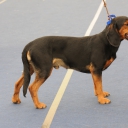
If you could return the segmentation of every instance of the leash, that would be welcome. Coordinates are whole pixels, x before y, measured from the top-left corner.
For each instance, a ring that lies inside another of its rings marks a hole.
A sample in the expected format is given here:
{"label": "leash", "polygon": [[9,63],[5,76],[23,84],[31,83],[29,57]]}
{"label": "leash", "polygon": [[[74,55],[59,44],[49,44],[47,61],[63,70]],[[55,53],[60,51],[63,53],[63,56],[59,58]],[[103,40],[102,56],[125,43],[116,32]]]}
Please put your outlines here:
{"label": "leash", "polygon": [[107,25],[110,25],[112,20],[112,19],[116,17],[115,15],[109,15],[109,13],[106,2],[104,1],[106,0],[103,0],[104,6],[106,9],[106,10],[108,17]]}
{"label": "leash", "polygon": [[110,20],[109,14],[106,2],[104,1],[106,0],[103,0],[104,6],[106,9],[106,11],[108,16],[108,20]]}

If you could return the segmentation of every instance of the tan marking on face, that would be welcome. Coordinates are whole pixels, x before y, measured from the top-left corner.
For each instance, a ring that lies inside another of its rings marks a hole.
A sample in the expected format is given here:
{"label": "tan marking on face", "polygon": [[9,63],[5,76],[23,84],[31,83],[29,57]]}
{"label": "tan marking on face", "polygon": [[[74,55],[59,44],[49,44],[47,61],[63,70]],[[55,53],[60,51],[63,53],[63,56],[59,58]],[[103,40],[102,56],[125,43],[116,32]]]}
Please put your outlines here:
{"label": "tan marking on face", "polygon": [[128,20],[125,22],[124,22],[123,26],[120,28],[119,33],[122,39],[125,39],[125,34],[128,33]]}
{"label": "tan marking on face", "polygon": [[58,58],[54,58],[53,61],[53,67],[56,69],[60,68],[58,67],[61,66],[67,69],[70,67],[66,65],[63,60]]}

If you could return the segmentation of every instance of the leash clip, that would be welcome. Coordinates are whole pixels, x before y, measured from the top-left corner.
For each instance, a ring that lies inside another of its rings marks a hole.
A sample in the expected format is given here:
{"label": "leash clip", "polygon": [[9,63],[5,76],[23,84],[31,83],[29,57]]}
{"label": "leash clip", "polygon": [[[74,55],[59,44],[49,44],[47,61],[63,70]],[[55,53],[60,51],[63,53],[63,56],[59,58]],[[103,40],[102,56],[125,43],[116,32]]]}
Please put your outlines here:
{"label": "leash clip", "polygon": [[108,26],[109,24],[110,26],[112,19],[116,17],[115,15],[109,15],[109,17],[108,15],[109,19],[107,23]]}

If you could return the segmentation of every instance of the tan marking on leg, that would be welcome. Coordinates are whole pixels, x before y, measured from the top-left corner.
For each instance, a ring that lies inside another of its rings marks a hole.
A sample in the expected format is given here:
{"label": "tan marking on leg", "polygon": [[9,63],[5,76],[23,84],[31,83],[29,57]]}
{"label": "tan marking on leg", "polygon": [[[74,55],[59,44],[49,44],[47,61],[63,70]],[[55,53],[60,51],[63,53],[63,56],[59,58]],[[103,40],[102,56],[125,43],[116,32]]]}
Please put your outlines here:
{"label": "tan marking on leg", "polygon": [[46,108],[46,105],[43,103],[39,102],[38,97],[38,93],[37,95],[39,87],[44,83],[45,79],[43,78],[39,78],[39,77],[36,73],[36,76],[34,82],[30,85],[29,90],[34,103],[36,108],[42,109],[40,108]]}
{"label": "tan marking on leg", "polygon": [[[39,78],[39,76],[37,72],[36,75],[34,82],[30,85],[29,90],[34,103],[35,107],[39,109],[46,108],[47,106],[43,103],[39,102],[38,95],[38,90],[40,86],[44,83],[46,79],[42,78]],[[52,67],[49,73],[49,74],[48,78],[51,74],[53,69]]]}
{"label": "tan marking on leg", "polygon": [[[22,75],[19,79],[15,84],[14,95],[13,93],[12,102],[16,104],[22,103],[21,102],[19,96],[20,89],[23,85],[24,81],[24,73],[22,73]],[[34,71],[31,65],[30,66],[30,74],[31,76],[34,72]]]}
{"label": "tan marking on leg", "polygon": [[94,73],[94,69],[95,69],[93,65],[91,63],[90,68],[90,72],[91,72],[94,84],[94,92],[95,94],[98,98],[98,102],[101,104],[106,104],[110,103],[110,100],[106,98],[104,98],[107,93],[108,92],[103,92],[102,85],[102,77],[97,75],[97,74]]}
{"label": "tan marking on leg", "polygon": [[[85,68],[87,68],[91,71],[90,72],[93,72],[94,68],[92,64],[91,64]],[[96,89],[95,83],[94,85],[94,95],[97,96]],[[93,73],[91,73],[91,74],[92,74]]]}
{"label": "tan marking on leg", "polygon": [[24,80],[24,75],[22,73],[22,75],[19,79],[15,84],[14,95],[13,93],[12,102],[16,104],[22,103],[21,102],[19,96],[20,88],[22,87]]}

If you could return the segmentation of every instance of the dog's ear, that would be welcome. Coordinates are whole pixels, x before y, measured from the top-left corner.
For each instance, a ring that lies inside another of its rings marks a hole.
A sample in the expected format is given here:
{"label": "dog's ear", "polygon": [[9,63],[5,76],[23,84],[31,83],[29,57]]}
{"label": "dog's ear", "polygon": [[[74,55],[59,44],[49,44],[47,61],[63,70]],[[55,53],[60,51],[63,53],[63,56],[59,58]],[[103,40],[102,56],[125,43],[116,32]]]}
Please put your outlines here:
{"label": "dog's ear", "polygon": [[120,43],[121,43],[120,36],[117,31],[118,31],[116,25],[117,27],[116,23],[112,23],[108,26],[107,27],[107,34],[106,32],[107,39],[111,45],[115,47],[119,47]]}

